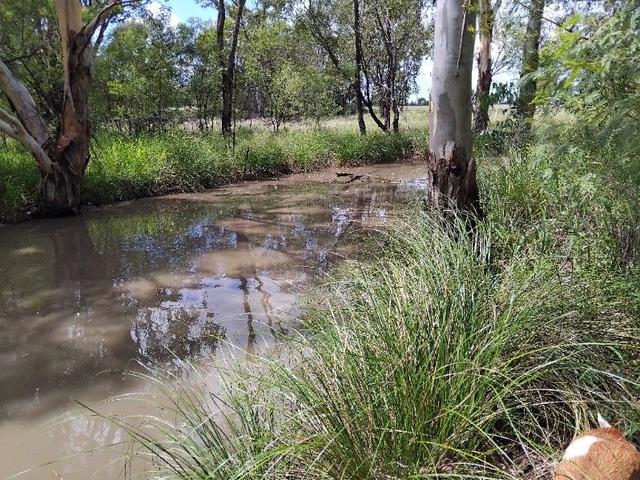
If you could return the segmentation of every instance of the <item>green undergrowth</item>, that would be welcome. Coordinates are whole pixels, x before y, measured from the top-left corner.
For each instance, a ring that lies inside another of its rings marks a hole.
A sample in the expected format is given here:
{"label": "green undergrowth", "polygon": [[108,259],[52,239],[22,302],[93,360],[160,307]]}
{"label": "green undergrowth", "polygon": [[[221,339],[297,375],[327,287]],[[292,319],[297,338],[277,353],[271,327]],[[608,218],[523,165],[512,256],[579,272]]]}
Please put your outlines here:
{"label": "green undergrowth", "polygon": [[0,147],[0,222],[14,220],[20,218],[23,210],[27,208],[33,203],[36,196],[36,188],[39,178],[39,174],[34,160],[24,152],[22,148],[13,142],[8,142]]}
{"label": "green undergrowth", "polygon": [[136,442],[138,455],[150,457],[162,478],[203,479],[409,479],[414,478],[547,479],[560,453],[577,431],[591,427],[598,411],[637,441],[640,425],[640,332],[638,284],[637,190],[627,177],[616,176],[616,167],[601,162],[602,154],[579,150],[559,156],[553,148],[538,147],[503,158],[483,159],[480,163],[483,200],[487,215],[471,235],[461,220],[446,221],[416,209],[377,236],[369,260],[343,262],[310,296],[302,326],[289,337],[284,358],[260,359],[246,367],[220,370],[222,391],[215,394],[157,374],[171,407],[141,420],[111,419],[128,431]]}
{"label": "green undergrowth", "polygon": [[[239,180],[261,178],[294,172],[313,170],[331,165],[355,165],[396,161],[409,156],[422,149],[425,136],[409,129],[394,136],[373,132],[364,137],[350,130],[323,129],[295,130],[275,134],[260,130],[241,129],[237,132],[235,148],[219,134],[189,134],[176,132],[153,136],[125,137],[112,134],[99,136],[94,143],[84,185],[83,198],[84,203],[100,204],[171,193],[199,191]],[[0,221],[14,221],[23,218],[25,212],[36,200],[36,191],[39,175],[33,159],[15,144],[10,143],[0,149]]]}

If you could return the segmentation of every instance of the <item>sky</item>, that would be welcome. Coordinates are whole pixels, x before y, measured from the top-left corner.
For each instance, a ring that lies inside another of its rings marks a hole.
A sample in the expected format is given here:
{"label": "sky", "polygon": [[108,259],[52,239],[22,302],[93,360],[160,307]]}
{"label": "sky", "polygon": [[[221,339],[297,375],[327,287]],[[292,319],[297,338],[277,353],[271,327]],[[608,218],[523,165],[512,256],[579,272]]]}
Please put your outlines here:
{"label": "sky", "polygon": [[215,19],[215,9],[212,7],[203,7],[196,2],[196,0],[166,0],[153,3],[158,4],[163,4],[169,7],[175,17],[177,17],[178,21],[184,22],[192,17],[196,17],[213,20]]}
{"label": "sky", "polygon": [[[157,10],[164,6],[170,9],[171,13],[171,24],[175,25],[181,22],[186,22],[189,18],[196,17],[206,20],[215,20],[216,13],[214,7],[203,7],[195,0],[159,0],[151,3],[148,8],[152,11]],[[418,91],[411,98],[417,98],[421,97],[428,98],[431,82],[431,73],[433,62],[429,59],[425,59],[420,69],[417,80]],[[496,78],[495,81],[509,81],[513,80],[513,75],[508,74],[502,78]],[[473,85],[475,85],[476,79],[476,70],[474,69]]]}

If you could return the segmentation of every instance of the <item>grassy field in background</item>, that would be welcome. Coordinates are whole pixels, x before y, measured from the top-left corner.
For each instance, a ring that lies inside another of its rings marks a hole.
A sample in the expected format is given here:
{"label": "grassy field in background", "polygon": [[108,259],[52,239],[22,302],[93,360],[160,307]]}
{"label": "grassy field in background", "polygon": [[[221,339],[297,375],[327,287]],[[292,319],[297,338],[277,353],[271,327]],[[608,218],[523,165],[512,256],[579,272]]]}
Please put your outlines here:
{"label": "grassy field in background", "polygon": [[[319,127],[305,124],[293,124],[275,135],[262,122],[237,128],[235,147],[218,133],[193,133],[181,130],[161,134],[130,137],[108,133],[99,134],[94,142],[83,191],[84,203],[99,204],[170,193],[201,190],[244,179],[260,178],[293,172],[313,170],[330,165],[353,165],[396,161],[426,149],[426,108],[415,107],[407,110],[402,120],[401,132],[397,135],[386,135],[371,126],[367,136],[358,135],[355,116],[328,120]],[[18,144],[8,142],[0,148],[0,221],[17,221],[24,218],[25,212],[36,200],[36,189],[39,175],[34,160]]]}
{"label": "grassy field in background", "polygon": [[[94,140],[83,191],[84,204],[99,204],[179,192],[198,191],[245,179],[254,179],[293,172],[313,170],[331,165],[357,165],[370,163],[391,162],[426,151],[428,138],[428,106],[411,106],[402,111],[399,135],[381,133],[370,117],[366,117],[368,132],[366,137],[359,136],[356,116],[348,116],[325,119],[318,125],[314,122],[287,123],[280,132],[274,133],[266,120],[245,120],[238,123],[235,146],[216,131],[203,133],[186,128],[163,133],[138,136],[128,136],[111,132],[99,132]],[[13,222],[22,220],[36,201],[39,174],[34,160],[21,146],[6,139],[0,145],[0,222]],[[479,139],[477,146],[479,151],[493,148],[502,142],[499,131],[498,139],[491,135]],[[490,113],[493,123],[506,119],[504,107],[494,107]]]}
{"label": "grassy field in background", "polygon": [[[299,130],[322,129],[358,132],[358,124],[356,115],[346,115],[322,119],[319,124],[314,120],[311,119],[284,124],[281,129],[286,132]],[[429,106],[406,106],[401,113],[399,125],[401,130],[410,129],[425,129],[428,123],[429,110]],[[273,132],[273,127],[271,123],[268,119],[244,119],[237,122],[237,128],[259,131]],[[368,133],[373,133],[379,131],[379,129],[369,115],[365,113],[365,122]],[[500,108],[492,108],[491,115],[493,119],[501,119]],[[197,123],[192,123],[184,126],[185,130],[193,132],[197,132]],[[212,129],[217,132],[220,128],[219,118],[214,123]]]}

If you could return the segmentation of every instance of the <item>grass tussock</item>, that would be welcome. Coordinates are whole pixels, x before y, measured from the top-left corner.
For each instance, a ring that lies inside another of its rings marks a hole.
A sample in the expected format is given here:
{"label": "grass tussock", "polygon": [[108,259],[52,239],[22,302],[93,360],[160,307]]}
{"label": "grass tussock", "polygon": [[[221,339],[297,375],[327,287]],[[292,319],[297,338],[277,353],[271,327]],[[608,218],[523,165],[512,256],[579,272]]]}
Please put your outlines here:
{"label": "grass tussock", "polygon": [[168,478],[275,479],[384,479],[417,478],[547,479],[559,455],[576,431],[591,427],[599,411],[637,440],[640,425],[640,322],[638,315],[638,243],[632,231],[637,219],[631,185],[587,151],[555,158],[544,148],[481,164],[484,198],[488,216],[470,237],[461,222],[446,223],[418,210],[380,236],[374,260],[344,263],[311,297],[301,333],[288,341],[286,361],[265,360],[246,369],[221,373],[225,387],[218,396],[201,389],[166,384],[166,394],[175,407],[171,416],[148,417],[143,427],[121,422],[138,442],[140,454],[150,455]]}
{"label": "grass tussock", "polygon": [[[326,129],[294,129],[276,135],[264,130],[238,129],[235,147],[219,134],[191,134],[181,132],[135,137],[126,137],[106,134],[96,139],[84,183],[83,196],[84,203],[101,204],[124,200],[180,192],[199,191],[239,180],[260,178],[295,172],[312,170],[331,165],[353,165],[397,161],[422,149],[425,136],[413,130],[406,130],[396,135],[383,134],[374,131],[363,137],[357,131]],[[35,203],[39,176],[34,160],[14,143],[8,142],[6,146],[0,148],[0,221],[14,221],[23,218],[26,210]]]}
{"label": "grass tussock", "polygon": [[624,361],[638,357],[638,346],[634,339],[639,327],[632,318],[622,315],[612,329],[610,316],[594,316],[569,304],[570,293],[550,264],[542,262],[532,269],[523,268],[516,258],[497,269],[490,262],[491,240],[490,232],[479,233],[475,242],[458,240],[466,235],[462,226],[446,227],[426,216],[401,225],[402,236],[392,236],[385,244],[385,257],[368,265],[349,265],[337,282],[329,285],[328,304],[312,314],[313,333],[301,368],[283,382],[303,404],[304,417],[297,428],[319,438],[314,456],[323,457],[330,478],[406,478],[447,473],[462,477],[519,478],[531,467],[533,476],[544,479],[547,458],[569,437],[578,419],[584,422],[596,408],[619,414],[633,405],[638,391],[634,379],[620,380],[619,373],[635,371]]}

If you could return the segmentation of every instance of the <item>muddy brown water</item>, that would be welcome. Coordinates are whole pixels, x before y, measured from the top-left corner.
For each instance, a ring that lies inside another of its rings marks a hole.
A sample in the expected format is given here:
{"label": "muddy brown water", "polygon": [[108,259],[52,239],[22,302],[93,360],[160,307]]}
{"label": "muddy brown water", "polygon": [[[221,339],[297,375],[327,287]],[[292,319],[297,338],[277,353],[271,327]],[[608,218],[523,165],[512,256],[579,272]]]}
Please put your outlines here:
{"label": "muddy brown water", "polygon": [[247,182],[200,194],[186,194],[128,202],[85,211],[82,216],[0,227],[0,478],[39,479],[123,478],[122,449],[106,450],[102,447],[125,440],[122,431],[94,417],[67,413],[80,402],[92,403],[117,395],[148,390],[149,385],[117,372],[148,365],[179,372],[185,360],[204,365],[222,356],[240,363],[247,355],[267,350],[295,324],[299,295],[340,256],[348,256],[358,247],[349,231],[377,226],[387,221],[401,201],[424,189],[424,166],[420,164],[391,164],[347,169],[356,176],[336,176],[334,170],[259,182]]}

